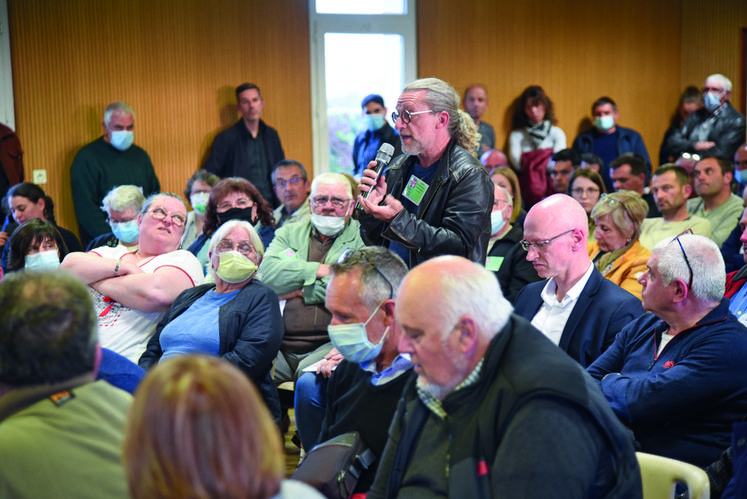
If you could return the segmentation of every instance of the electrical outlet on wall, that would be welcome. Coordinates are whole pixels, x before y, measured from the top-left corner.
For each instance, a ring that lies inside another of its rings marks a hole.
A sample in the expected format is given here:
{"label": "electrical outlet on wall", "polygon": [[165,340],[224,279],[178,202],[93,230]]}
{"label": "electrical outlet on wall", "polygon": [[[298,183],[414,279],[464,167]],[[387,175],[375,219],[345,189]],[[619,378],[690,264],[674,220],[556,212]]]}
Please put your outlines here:
{"label": "electrical outlet on wall", "polygon": [[39,184],[46,184],[47,182],[47,173],[46,169],[36,169],[38,170],[33,170],[33,183],[38,185]]}

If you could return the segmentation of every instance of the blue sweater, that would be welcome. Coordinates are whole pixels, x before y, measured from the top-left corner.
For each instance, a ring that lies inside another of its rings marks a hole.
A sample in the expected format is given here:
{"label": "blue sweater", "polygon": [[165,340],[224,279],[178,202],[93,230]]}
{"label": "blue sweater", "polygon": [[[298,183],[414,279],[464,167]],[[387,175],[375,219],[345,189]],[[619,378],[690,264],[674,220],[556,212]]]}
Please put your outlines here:
{"label": "blue sweater", "polygon": [[635,320],[618,334],[613,344],[588,368],[588,372],[596,379],[615,413],[632,427],[642,451],[681,460],[702,467],[714,462],[730,444],[732,423],[741,420],[747,411],[747,331],[728,310],[729,300],[723,301],[693,327],[677,334],[656,357],[656,350],[668,325],[654,314],[648,313]]}

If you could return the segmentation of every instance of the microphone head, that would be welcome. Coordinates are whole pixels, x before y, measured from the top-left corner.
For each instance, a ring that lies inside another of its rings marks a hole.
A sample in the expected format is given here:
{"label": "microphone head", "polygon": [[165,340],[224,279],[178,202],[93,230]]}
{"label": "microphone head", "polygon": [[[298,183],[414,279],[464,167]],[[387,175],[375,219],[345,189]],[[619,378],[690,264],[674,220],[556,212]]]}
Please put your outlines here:
{"label": "microphone head", "polygon": [[388,164],[392,157],[394,153],[394,148],[391,144],[387,143],[382,143],[380,147],[377,152],[376,158],[375,158],[377,162],[381,163]]}

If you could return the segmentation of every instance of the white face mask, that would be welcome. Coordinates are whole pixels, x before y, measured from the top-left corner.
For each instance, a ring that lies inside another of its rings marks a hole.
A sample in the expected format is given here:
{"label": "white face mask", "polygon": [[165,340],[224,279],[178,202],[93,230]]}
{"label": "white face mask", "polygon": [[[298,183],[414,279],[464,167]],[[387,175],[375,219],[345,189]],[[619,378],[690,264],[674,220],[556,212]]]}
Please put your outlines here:
{"label": "white face mask", "polygon": [[335,236],[341,232],[345,228],[346,217],[324,216],[311,213],[311,223],[322,235],[329,236]]}
{"label": "white face mask", "polygon": [[379,355],[383,346],[383,342],[390,328],[387,327],[380,341],[375,345],[371,343],[368,339],[366,328],[367,325],[378,311],[378,306],[364,323],[360,323],[333,325],[328,325],[328,331],[331,341],[336,349],[340,352],[346,360],[357,363],[373,360]]}
{"label": "white face mask", "polygon": [[204,215],[206,210],[210,194],[211,193],[205,192],[198,192],[190,195],[190,203],[196,212],[200,214],[200,215]]}
{"label": "white face mask", "polygon": [[44,251],[25,256],[25,264],[24,268],[28,270],[49,270],[57,268],[61,265],[57,248],[52,250]]}
{"label": "white face mask", "polygon": [[491,213],[491,235],[494,235],[498,232],[503,228],[505,222],[502,215],[502,210],[498,210]]}
{"label": "white face mask", "polygon": [[111,133],[110,142],[112,146],[121,151],[125,151],[132,145],[134,140],[134,136],[133,131],[123,130],[113,131]]}

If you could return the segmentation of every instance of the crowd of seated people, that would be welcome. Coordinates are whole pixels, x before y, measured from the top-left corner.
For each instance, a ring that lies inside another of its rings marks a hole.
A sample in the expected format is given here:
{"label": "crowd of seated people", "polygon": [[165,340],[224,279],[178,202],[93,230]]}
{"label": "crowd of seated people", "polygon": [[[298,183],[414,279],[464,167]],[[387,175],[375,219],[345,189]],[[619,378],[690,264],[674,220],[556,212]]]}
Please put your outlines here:
{"label": "crowd of seated people", "polygon": [[[512,103],[513,119],[505,154],[478,132],[494,130],[480,119],[487,108],[487,88],[470,86],[462,99],[449,84],[431,77],[410,83],[393,106],[391,130],[402,149],[380,177],[374,161],[359,164],[357,183],[339,174],[308,175],[302,163],[285,158],[277,132],[260,120],[263,98],[252,83],[237,87],[239,122],[215,139],[206,166],[189,176],[183,195],[142,192],[156,185],[147,153],[133,144],[134,111],[124,103],[112,103],[105,112],[103,136],[80,151],[75,170],[140,164],[148,180],[116,174],[96,188],[107,227],[85,228],[87,253],[74,233],[56,224],[53,200],[35,183],[16,182],[3,200],[1,310],[19,298],[9,291],[36,286],[45,275],[60,292],[88,293],[79,313],[89,314],[89,357],[80,372],[26,382],[0,369],[0,446],[4,424],[23,414],[5,395],[61,382],[59,394],[43,392],[51,404],[65,404],[70,391],[86,402],[95,378],[130,392],[146,376],[129,412],[130,396],[101,392],[116,402],[109,420],[117,427],[102,438],[113,448],[124,446],[124,466],[108,463],[113,487],[123,490],[125,471],[132,497],[183,497],[199,490],[202,497],[299,497],[314,491],[282,480],[280,434],[287,430],[287,401],[281,402],[277,386],[291,381],[302,459],[318,444],[355,430],[376,458],[353,491],[371,498],[418,495],[604,497],[614,491],[626,497],[642,497],[635,449],[709,468],[716,497],[735,493],[737,476],[714,472],[721,457],[740,474],[740,449],[731,447],[731,425],[747,418],[747,264],[747,211],[741,194],[747,181],[746,121],[730,104],[731,82],[721,75],[710,75],[701,90],[686,88],[654,167],[640,133],[619,125],[617,103],[605,95],[591,105],[592,127],[576,136],[570,149],[543,87],[531,85]],[[168,443],[158,431],[188,414],[193,425]],[[383,103],[368,119],[370,131],[390,126]],[[24,333],[33,316],[12,317],[0,327]],[[537,463],[554,471],[554,480],[536,480]],[[532,354],[544,367],[531,374],[522,363]],[[531,449],[532,463],[514,459],[516,448]],[[18,348],[0,338],[0,361]],[[200,450],[175,445],[186,434]],[[578,467],[564,462],[571,445]],[[71,325],[59,315],[59,335]],[[85,285],[76,289],[65,272]]]}

